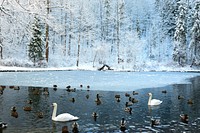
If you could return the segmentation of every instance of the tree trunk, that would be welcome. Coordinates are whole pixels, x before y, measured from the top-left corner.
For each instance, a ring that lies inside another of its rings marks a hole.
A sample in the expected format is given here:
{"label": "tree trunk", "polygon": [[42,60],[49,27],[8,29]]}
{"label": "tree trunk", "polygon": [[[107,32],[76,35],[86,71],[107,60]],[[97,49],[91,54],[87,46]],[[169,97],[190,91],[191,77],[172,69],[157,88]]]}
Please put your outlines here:
{"label": "tree trunk", "polygon": [[[46,54],[45,52],[46,58],[47,63],[48,62],[49,56],[49,41],[48,43],[49,39],[49,26],[46,22]],[[49,0],[47,0],[47,18],[48,20],[49,8]]]}
{"label": "tree trunk", "polygon": [[72,35],[71,31],[72,33],[72,20],[73,20],[72,16],[72,12],[70,10],[70,25],[69,32],[69,36],[68,49],[68,54],[70,57],[71,53],[71,45]]}
{"label": "tree trunk", "polygon": [[77,58],[77,62],[76,66],[78,67],[79,66],[79,62],[80,50],[80,39],[81,35],[80,34],[82,33],[79,32],[78,45],[78,49]]}
{"label": "tree trunk", "polygon": [[119,46],[120,42],[119,35],[120,24],[119,15],[119,5],[118,4],[120,3],[117,2],[117,50],[118,54],[117,52],[118,62],[119,65],[120,61],[120,55]]}

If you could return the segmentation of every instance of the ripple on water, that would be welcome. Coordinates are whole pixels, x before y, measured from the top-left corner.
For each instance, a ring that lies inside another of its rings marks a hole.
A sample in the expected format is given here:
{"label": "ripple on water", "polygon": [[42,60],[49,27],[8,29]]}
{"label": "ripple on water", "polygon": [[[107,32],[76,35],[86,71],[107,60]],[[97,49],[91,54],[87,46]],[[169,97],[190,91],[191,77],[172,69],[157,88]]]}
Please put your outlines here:
{"label": "ripple on water", "polygon": [[[69,131],[73,130],[71,126],[73,122],[63,122],[65,123],[52,122],[51,118],[52,110],[51,104],[55,101],[58,105],[58,114],[68,112],[79,117],[78,123],[80,132],[119,132],[121,119],[125,117],[127,132],[184,132],[200,132],[200,123],[199,112],[200,104],[195,104],[189,107],[186,102],[178,100],[176,96],[180,94],[194,98],[199,96],[198,90],[200,85],[194,85],[192,86],[184,85],[168,86],[164,89],[168,90],[166,94],[162,94],[160,88],[150,88],[138,90],[139,95],[135,96],[139,102],[132,105],[133,110],[131,115],[124,111],[125,105],[129,98],[124,96],[125,92],[89,91],[84,91],[68,92],[63,89],[59,89],[56,91],[49,87],[49,95],[42,95],[42,93],[38,95],[33,95],[29,87],[23,87],[18,91],[6,88],[3,95],[0,95],[0,119],[8,123],[8,128],[2,132],[4,133],[29,132],[51,132],[53,133],[60,132],[63,126],[68,125]],[[163,103],[158,107],[150,108],[146,105],[148,100],[147,93],[152,92],[156,98],[163,100]],[[188,112],[189,116],[189,123],[186,125],[180,122],[179,114],[183,112]],[[25,112],[22,107],[27,106],[27,99],[32,99],[34,103],[30,105],[33,109],[31,112]],[[10,116],[10,108],[16,105],[19,116],[17,119]],[[151,128],[151,118],[156,118],[160,119],[160,125]],[[99,93],[102,104],[98,105],[95,102],[96,94]],[[97,112],[99,116],[95,122],[92,116],[92,112]],[[41,111],[44,113],[44,117],[41,119],[37,117],[37,113]],[[116,94],[121,95],[120,102],[116,102],[115,97]],[[73,103],[69,100],[73,97],[75,98],[75,102]],[[89,96],[88,100],[86,97],[87,93]],[[190,93],[190,96],[188,93],[188,89]],[[194,93],[191,92],[195,89]]]}

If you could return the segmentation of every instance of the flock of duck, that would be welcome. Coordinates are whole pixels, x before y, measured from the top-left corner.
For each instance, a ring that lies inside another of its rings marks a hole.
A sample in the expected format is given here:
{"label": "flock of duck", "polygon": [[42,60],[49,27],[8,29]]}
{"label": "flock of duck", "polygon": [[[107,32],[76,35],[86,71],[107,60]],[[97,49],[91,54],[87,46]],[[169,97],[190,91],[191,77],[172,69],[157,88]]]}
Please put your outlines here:
{"label": "flock of duck", "polygon": [[[53,109],[52,115],[52,119],[53,121],[62,122],[71,121],[75,121],[79,119],[79,117],[68,113],[57,114],[57,110],[58,106],[57,103],[52,103]],[[124,111],[129,113],[132,114],[132,107],[131,107],[133,104],[138,102],[138,100],[132,97],[131,96],[129,93],[125,93],[125,96],[128,97],[129,100],[125,103],[125,107]],[[149,106],[158,106],[164,102],[158,99],[152,99],[153,96],[152,93],[148,93],[149,98],[147,104]],[[120,129],[121,131],[125,131],[126,129],[126,122],[124,118],[122,118],[120,122]],[[12,107],[11,108],[11,116],[18,118],[17,108],[14,106]],[[180,117],[181,121],[185,123],[188,123],[188,120],[189,118],[187,114],[181,114]],[[72,126],[73,127],[72,131],[73,133],[77,133],[79,131],[78,128],[78,123],[76,122],[74,122]],[[152,127],[156,125],[160,124],[160,121],[152,118],[151,121],[151,125]],[[99,94],[96,94],[96,98],[95,101],[97,105],[100,105],[101,104],[101,100]],[[76,90],[76,88],[72,88],[71,86],[66,86],[67,90],[65,91],[71,92],[75,92]],[[2,129],[7,127],[7,123],[3,122],[0,122],[0,128]],[[69,133],[68,128],[67,126],[63,126],[62,131],[62,133]],[[45,95],[49,95],[49,91],[48,88],[43,88],[43,94]],[[26,106],[22,108],[25,111],[30,111],[32,110],[31,106]],[[38,118],[43,118],[44,115],[43,112],[38,112],[37,114]],[[0,86],[0,95],[3,95],[4,88],[7,86]],[[121,95],[115,95],[115,98],[117,102],[120,102]],[[21,88],[17,86],[10,86],[9,88],[16,90],[18,90]],[[95,112],[93,112],[92,115],[93,116],[95,121],[98,117],[98,114]],[[28,104],[32,104],[34,102],[31,100],[32,99],[28,100],[27,101]],[[53,90],[57,91],[57,85],[53,85]],[[138,95],[138,92],[133,91],[132,94],[133,95]],[[188,100],[188,104],[193,104],[192,100]],[[90,88],[89,84],[88,86],[86,86],[87,90],[88,92]],[[179,95],[178,98],[178,99],[182,99],[185,98]],[[75,102],[75,98],[72,98],[71,101],[74,102]],[[167,91],[165,90],[161,92],[163,93],[167,93]],[[88,99],[90,95],[86,95],[87,100]],[[81,89],[83,86],[84,85],[80,85]]]}

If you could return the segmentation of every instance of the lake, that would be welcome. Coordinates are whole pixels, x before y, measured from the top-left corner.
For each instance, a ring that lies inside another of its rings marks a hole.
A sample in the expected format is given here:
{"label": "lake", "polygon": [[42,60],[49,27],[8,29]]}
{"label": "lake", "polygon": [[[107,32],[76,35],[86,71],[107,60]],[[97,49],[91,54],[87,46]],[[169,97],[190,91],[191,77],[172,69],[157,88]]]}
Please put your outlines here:
{"label": "lake", "polygon": [[[61,133],[63,126],[68,126],[69,131],[72,132],[72,125],[75,121],[65,122],[53,122],[51,119],[53,109],[51,105],[55,101],[58,105],[58,109],[57,114],[68,112],[69,113],[79,117],[80,119],[76,121],[79,126],[79,132],[90,133],[97,132],[120,132],[120,122],[122,118],[125,118],[126,124],[126,132],[170,132],[177,133],[184,132],[193,133],[200,132],[200,104],[199,100],[200,92],[200,77],[195,73],[176,73],[162,72],[164,73],[148,72],[136,73],[136,76],[132,76],[132,72],[128,73],[115,72],[111,73],[104,72],[103,74],[99,72],[80,72],[76,71],[63,73],[59,71],[57,72],[50,72],[44,73],[36,72],[14,73],[4,72],[0,74],[1,85],[7,85],[0,97],[0,121],[7,122],[9,126],[5,129],[0,130],[1,132],[6,133],[30,132],[31,133]],[[154,107],[150,107],[147,105],[149,92],[153,93],[153,98],[159,99],[163,101],[161,105]],[[138,102],[132,104],[132,114],[124,111],[125,107],[125,103],[129,101],[129,97],[125,95],[128,94],[138,100]],[[180,119],[180,114],[188,114],[189,118],[189,123],[183,123]],[[18,118],[12,117],[10,113],[13,106],[17,107]],[[153,118],[159,120],[159,124],[155,126],[151,126],[151,119]],[[97,105],[95,101],[97,93],[100,95],[101,104]],[[71,88],[76,88],[76,92],[69,92],[66,88],[67,85],[71,85]],[[23,106],[31,106],[32,110],[28,112],[23,110]],[[92,112],[96,112],[98,116],[96,120],[92,117]],[[44,114],[42,119],[37,116],[38,112],[42,112]],[[18,85],[20,89],[15,89],[9,87],[12,85]],[[49,90],[49,95],[43,94],[44,88]],[[53,89],[53,83],[58,84],[57,90]],[[115,95],[120,95],[120,101],[115,100]],[[188,104],[187,100],[192,98],[193,104]],[[141,85],[140,81],[143,83],[148,82],[153,83],[151,84]],[[26,102],[31,99],[33,102],[31,105]],[[174,80],[171,85],[168,78],[170,78]],[[138,95],[133,95],[132,91],[138,92]],[[181,77],[188,78],[185,80],[176,78]],[[178,96],[182,96],[184,99],[178,99]],[[167,85],[163,84],[166,79]],[[84,87],[79,87],[81,83]],[[161,92],[166,89],[166,93]],[[74,98],[74,103],[70,100]],[[89,89],[85,86],[90,85]],[[61,78],[57,75],[62,75]],[[49,84],[46,83],[48,80]],[[139,85],[134,85],[138,83]]]}

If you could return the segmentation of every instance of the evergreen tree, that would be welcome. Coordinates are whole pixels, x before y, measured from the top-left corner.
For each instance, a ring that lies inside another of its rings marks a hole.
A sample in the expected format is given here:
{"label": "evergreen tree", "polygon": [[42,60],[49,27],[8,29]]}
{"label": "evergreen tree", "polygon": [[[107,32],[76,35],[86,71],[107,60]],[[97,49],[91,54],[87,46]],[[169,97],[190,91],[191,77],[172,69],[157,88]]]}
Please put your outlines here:
{"label": "evergreen tree", "polygon": [[192,32],[191,38],[190,47],[189,45],[191,54],[192,65],[200,65],[200,1],[197,1],[195,4],[194,14],[193,21],[194,21],[193,24],[191,32]]}
{"label": "evergreen tree", "polygon": [[28,52],[30,53],[28,53],[30,60],[34,62],[34,64],[43,59],[43,49],[44,45],[43,47],[42,35],[40,22],[38,18],[36,16],[34,19],[35,21],[32,28],[33,32],[33,37],[32,35],[31,41],[29,45],[29,49]]}
{"label": "evergreen tree", "polygon": [[[161,9],[161,13],[160,13],[162,20],[162,29],[164,33],[162,33],[166,36],[168,36],[172,39],[173,39],[176,28],[176,18],[178,14],[178,2],[181,0],[164,0],[162,4],[164,4],[160,7]],[[161,2],[158,3],[161,4]]]}
{"label": "evergreen tree", "polygon": [[186,14],[187,10],[186,5],[183,1],[180,1],[179,5],[178,12],[179,13],[176,19],[177,23],[176,21],[176,29],[174,37],[175,41],[174,51],[173,56],[173,60],[183,66],[186,62],[186,31],[187,33],[186,26]]}

